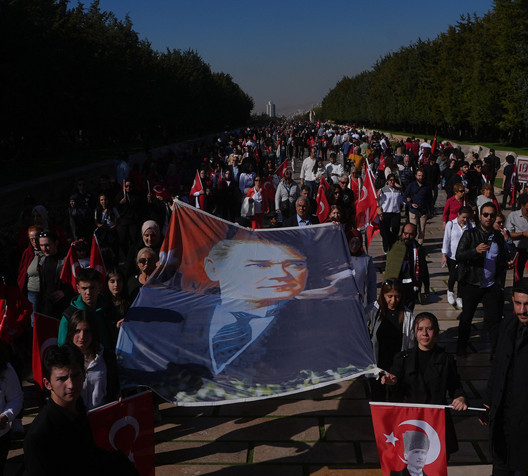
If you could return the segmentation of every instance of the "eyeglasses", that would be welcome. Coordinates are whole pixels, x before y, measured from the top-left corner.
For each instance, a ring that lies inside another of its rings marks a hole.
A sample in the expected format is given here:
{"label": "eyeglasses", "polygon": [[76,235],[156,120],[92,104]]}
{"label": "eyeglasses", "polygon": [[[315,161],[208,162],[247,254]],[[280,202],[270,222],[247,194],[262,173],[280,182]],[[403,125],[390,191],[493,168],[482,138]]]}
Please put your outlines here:
{"label": "eyeglasses", "polygon": [[155,262],[155,259],[153,258],[140,258],[138,261],[138,263],[142,264],[146,264],[148,262]]}
{"label": "eyeglasses", "polygon": [[262,179],[258,179],[258,178],[253,181],[258,182],[256,181],[260,182],[261,180]]}
{"label": "eyeglasses", "polygon": [[496,214],[494,213],[482,212],[484,213],[481,213],[482,216],[486,218],[491,217],[491,218],[495,218],[496,216]]}
{"label": "eyeglasses", "polygon": [[496,221],[495,223],[500,226],[504,225],[504,221]]}
{"label": "eyeglasses", "polygon": [[348,183],[348,181],[340,181],[339,183],[347,185]]}

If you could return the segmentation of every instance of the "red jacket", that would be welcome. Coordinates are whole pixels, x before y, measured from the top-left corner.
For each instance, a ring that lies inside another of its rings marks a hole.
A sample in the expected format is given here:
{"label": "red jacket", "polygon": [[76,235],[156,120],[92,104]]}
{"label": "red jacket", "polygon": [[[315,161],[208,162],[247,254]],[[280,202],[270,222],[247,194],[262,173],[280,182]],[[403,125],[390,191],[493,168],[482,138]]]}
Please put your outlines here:
{"label": "red jacket", "polygon": [[461,203],[456,199],[454,195],[448,199],[445,204],[442,220],[445,223],[452,220],[457,217],[460,209],[466,203],[464,198]]}
{"label": "red jacket", "polygon": [[32,246],[30,244],[24,251],[21,258],[18,271],[17,283],[21,291],[24,291],[26,285],[27,275],[27,270],[32,261],[34,257],[34,251]]}
{"label": "red jacket", "polygon": [[32,305],[26,297],[17,286],[7,286],[0,283],[0,339],[9,344],[23,333],[24,329],[29,322],[31,314],[33,310]]}

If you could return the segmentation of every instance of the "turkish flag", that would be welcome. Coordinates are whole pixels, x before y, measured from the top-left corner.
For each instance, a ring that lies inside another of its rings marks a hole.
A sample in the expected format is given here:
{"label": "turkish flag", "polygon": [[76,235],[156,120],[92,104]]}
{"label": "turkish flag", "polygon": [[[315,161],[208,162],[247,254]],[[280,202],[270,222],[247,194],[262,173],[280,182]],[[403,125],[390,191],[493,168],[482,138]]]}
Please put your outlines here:
{"label": "turkish flag", "polygon": [[[90,258],[90,268],[97,270],[101,275],[101,285],[104,286],[105,282],[106,274],[106,270],[102,256],[98,239],[96,233],[94,233],[92,240]],[[101,288],[102,293],[103,288]]]}
{"label": "turkish flag", "polygon": [[283,161],[275,171],[274,174],[281,178],[283,178],[285,172],[287,168],[287,159]]}
{"label": "turkish flag", "polygon": [[367,250],[373,238],[379,231],[379,221],[377,213],[377,192],[374,183],[375,181],[371,170],[367,163],[365,180],[358,200],[356,206],[356,227],[359,229],[364,226],[367,239],[366,242]]}
{"label": "turkish flag", "polygon": [[39,390],[39,396],[43,389],[43,368],[42,363],[46,352],[49,347],[53,345],[57,345],[57,339],[60,321],[56,319],[36,312],[34,315],[33,339],[32,356],[32,364],[33,378]]}
{"label": "turkish flag", "polygon": [[69,250],[65,259],[61,273],[59,279],[76,290],[77,280],[77,274],[81,267],[74,247],[70,246]]}
{"label": "turkish flag", "polygon": [[199,174],[198,170],[197,170],[190,193],[190,203],[196,203],[196,197],[193,195],[198,192],[203,191],[204,193],[198,196],[198,200],[199,208],[203,210],[205,208],[205,191],[201,180]]}
{"label": "turkish flag", "polygon": [[383,152],[380,157],[379,166],[378,165],[378,170],[384,170],[386,166],[385,163],[385,158]]}
{"label": "turkish flag", "polygon": [[116,402],[90,411],[88,416],[96,445],[109,451],[121,450],[134,464],[141,476],[154,476],[155,472],[154,449],[154,430],[152,396],[152,392],[146,392],[124,399],[121,403]]}
{"label": "turkish flag", "polygon": [[154,195],[162,197],[165,201],[165,199],[172,198],[172,196],[170,192],[167,187],[163,184],[158,182],[152,182],[151,185],[151,190]]}
{"label": "turkish flag", "polygon": [[437,147],[437,134],[435,131],[435,135],[432,143],[431,150],[431,154],[433,154],[434,155],[436,147]]}
{"label": "turkish flag", "polygon": [[424,475],[447,476],[447,464],[445,438],[445,407],[438,405],[393,404],[370,402],[371,413],[381,467],[384,476],[390,476],[391,471],[397,472],[402,471],[409,466],[423,470]]}
{"label": "turkish flag", "polygon": [[263,190],[263,194],[267,197],[268,200],[273,200],[273,199],[275,195],[275,187],[273,181],[273,176],[269,175],[262,180],[261,185]]}
{"label": "turkish flag", "polygon": [[330,207],[327,198],[327,193],[329,186],[327,182],[323,176],[321,176],[320,183],[318,188],[318,192],[316,198],[317,206],[317,210],[316,214],[318,219],[320,223],[324,223],[327,219],[330,211]]}
{"label": "turkish flag", "polygon": [[203,188],[199,173],[197,169],[194,181],[190,192],[191,196],[195,194],[194,193],[198,192],[203,191]]}

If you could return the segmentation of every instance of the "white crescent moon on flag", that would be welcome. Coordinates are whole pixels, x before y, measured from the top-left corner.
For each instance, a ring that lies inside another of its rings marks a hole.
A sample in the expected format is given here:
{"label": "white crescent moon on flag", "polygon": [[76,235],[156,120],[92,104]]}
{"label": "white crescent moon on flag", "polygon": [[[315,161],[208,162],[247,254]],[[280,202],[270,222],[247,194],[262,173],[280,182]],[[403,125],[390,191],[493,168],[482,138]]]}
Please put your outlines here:
{"label": "white crescent moon on flag", "polygon": [[72,267],[72,274],[74,278],[77,278],[77,274],[76,269],[81,267],[78,261],[74,263],[73,262],[71,269]]}
{"label": "white crescent moon on flag", "polygon": [[129,425],[132,426],[135,431],[134,439],[132,443],[136,440],[139,434],[140,428],[139,421],[138,423],[137,419],[131,416],[125,416],[114,423],[110,429],[108,438],[111,445],[115,450],[119,450],[118,449],[115,444],[115,437],[118,431],[125,427]]}
{"label": "white crescent moon on flag", "polygon": [[320,205],[320,210],[319,214],[323,214],[325,210],[325,206],[323,202],[322,201],[318,204]]}
{"label": "white crescent moon on flag", "polygon": [[364,185],[361,190],[360,196],[358,202],[358,203],[364,200],[368,197],[368,190]]}
{"label": "white crescent moon on flag", "polygon": [[[441,450],[441,443],[438,435],[435,429],[428,423],[424,421],[420,420],[406,420],[397,426],[408,425],[412,425],[417,427],[423,430],[426,434],[429,439],[430,445],[429,450],[427,454],[425,466],[432,463],[438,458]],[[400,457],[401,460],[407,464],[407,463],[404,459]]]}

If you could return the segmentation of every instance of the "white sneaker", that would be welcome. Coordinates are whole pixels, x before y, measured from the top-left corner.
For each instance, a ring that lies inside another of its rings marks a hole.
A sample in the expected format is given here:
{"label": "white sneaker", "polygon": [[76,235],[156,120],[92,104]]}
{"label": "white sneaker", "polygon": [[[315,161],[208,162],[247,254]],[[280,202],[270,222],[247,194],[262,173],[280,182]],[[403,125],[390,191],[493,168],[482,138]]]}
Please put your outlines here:
{"label": "white sneaker", "polygon": [[457,298],[456,300],[456,304],[458,308],[462,309],[463,307],[463,303],[462,298]]}
{"label": "white sneaker", "polygon": [[454,292],[448,291],[447,292],[447,298],[448,302],[450,305],[454,305],[456,301],[455,302],[455,297]]}

